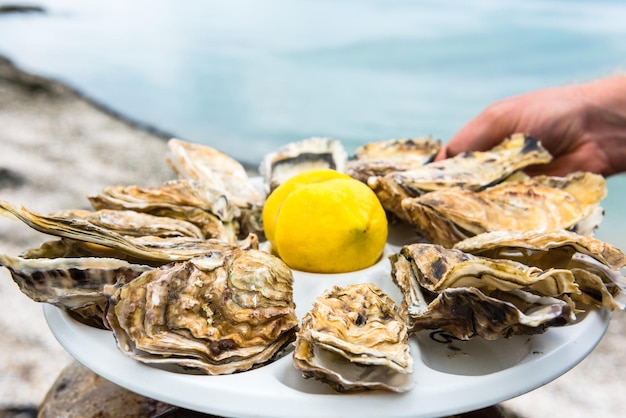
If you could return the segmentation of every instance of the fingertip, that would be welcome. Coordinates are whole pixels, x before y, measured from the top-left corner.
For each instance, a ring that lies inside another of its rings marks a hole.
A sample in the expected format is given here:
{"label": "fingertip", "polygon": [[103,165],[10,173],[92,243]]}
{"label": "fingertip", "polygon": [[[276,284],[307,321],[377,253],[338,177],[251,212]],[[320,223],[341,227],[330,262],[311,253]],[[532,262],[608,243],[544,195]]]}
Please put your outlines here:
{"label": "fingertip", "polygon": [[448,156],[448,152],[447,147],[445,144],[444,147],[443,145],[436,156],[435,155],[434,161],[438,161],[446,159]]}

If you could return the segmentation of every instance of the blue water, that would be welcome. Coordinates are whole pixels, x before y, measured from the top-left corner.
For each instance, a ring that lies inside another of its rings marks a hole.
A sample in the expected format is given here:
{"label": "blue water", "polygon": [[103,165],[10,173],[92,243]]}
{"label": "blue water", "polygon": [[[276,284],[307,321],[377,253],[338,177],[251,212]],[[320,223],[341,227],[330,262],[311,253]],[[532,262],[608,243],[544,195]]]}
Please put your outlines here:
{"label": "blue water", "polygon": [[[388,138],[430,135],[445,141],[467,121],[495,100],[542,87],[588,81],[623,69],[626,65],[626,5],[618,1],[349,1],[236,1],[59,0],[36,2],[47,8],[47,14],[0,15],[0,52],[27,69],[65,81],[131,118],[150,124],[181,138],[214,146],[241,160],[254,163],[281,144],[315,135],[328,136],[341,140],[349,151],[364,143]],[[625,181],[621,176],[610,180],[609,197],[605,202],[610,240],[626,248],[626,238],[620,238],[626,226],[620,217]]]}

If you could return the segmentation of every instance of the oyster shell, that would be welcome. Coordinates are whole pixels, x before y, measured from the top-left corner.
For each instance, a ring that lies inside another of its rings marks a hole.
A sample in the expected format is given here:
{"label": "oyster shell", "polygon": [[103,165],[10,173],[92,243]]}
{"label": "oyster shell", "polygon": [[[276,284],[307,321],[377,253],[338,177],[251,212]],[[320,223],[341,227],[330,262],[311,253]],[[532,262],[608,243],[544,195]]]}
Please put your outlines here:
{"label": "oyster shell", "polygon": [[[522,269],[517,279],[507,260],[488,260],[471,256],[430,244],[412,244],[402,248],[400,252],[391,256],[392,278],[404,295],[400,308],[401,314],[407,318],[411,333],[426,329],[441,329],[457,338],[465,340],[478,336],[491,340],[518,334],[535,334],[544,332],[548,327],[567,325],[576,319],[568,301],[542,294],[561,293],[572,285],[568,274],[543,275],[535,269]],[[546,283],[541,282],[537,277],[546,278]],[[433,253],[440,253],[440,257],[432,257]],[[579,290],[575,284],[572,289]],[[503,266],[504,273],[499,269]]]}
{"label": "oyster shell", "polygon": [[111,258],[66,258],[44,259],[28,259],[0,254],[0,264],[8,269],[14,281],[25,295],[37,302],[49,303],[68,311],[78,320],[89,325],[104,328],[103,322],[106,298],[103,292],[105,286],[120,283],[126,283],[143,273],[152,269],[150,266],[131,264],[125,261]]}
{"label": "oyster shell", "polygon": [[214,189],[198,181],[185,179],[169,181],[158,187],[152,188],[145,188],[134,185],[128,186],[107,187],[99,194],[88,196],[93,208],[97,210],[109,209],[118,210],[131,210],[163,217],[168,217],[188,221],[199,227],[205,238],[214,238],[230,242],[236,241],[239,226],[236,220],[241,214],[239,208],[232,204],[222,191]]}
{"label": "oyster shell", "polygon": [[174,138],[168,141],[168,146],[173,156],[167,160],[180,178],[200,181],[207,187],[220,191],[238,207],[244,208],[254,205],[262,205],[263,197],[251,181],[244,167],[230,156],[209,146],[187,142]]}
{"label": "oyster shell", "polygon": [[543,296],[557,296],[579,293],[573,274],[568,270],[563,268],[548,268],[544,270],[540,268],[528,266],[520,262],[504,259],[495,259],[477,256],[453,249],[449,249],[433,244],[412,244],[403,247],[400,252],[400,256],[408,260],[415,271],[416,280],[420,286],[434,293],[439,293],[448,288],[472,287],[485,291],[496,289],[505,292],[520,289]]}
{"label": "oyster shell", "polygon": [[[576,173],[548,186],[544,179],[531,178],[527,180],[516,182],[506,182],[479,192],[456,189],[441,190],[428,193],[420,197],[403,199],[401,203],[405,220],[416,227],[428,241],[450,247],[457,242],[480,233],[496,231],[548,231],[556,229],[575,229],[581,223],[587,223],[587,229],[594,229],[600,220],[596,216],[599,210],[599,200],[604,197],[604,193],[592,193],[583,198],[577,193],[583,189],[582,184],[590,189],[605,190],[605,181],[601,176],[589,173]],[[595,225],[591,226],[589,221],[595,219]],[[565,187],[551,187],[559,184]]]}
{"label": "oyster shell", "polygon": [[424,165],[410,170],[393,172],[383,177],[374,178],[370,179],[370,185],[374,190],[385,187],[385,183],[391,182],[400,185],[409,196],[418,196],[429,191],[454,188],[476,191],[483,189],[499,182],[516,172],[530,165],[550,163],[552,157],[537,139],[521,134],[515,134],[490,150],[483,152],[468,152],[459,154],[454,157]]}
{"label": "oyster shell", "polygon": [[[454,248],[461,251],[492,258],[506,258],[516,260],[527,264],[544,268],[549,266],[566,267],[574,253],[585,254],[594,258],[611,269],[618,270],[626,267],[626,258],[620,249],[593,237],[585,236],[569,231],[560,229],[549,231],[500,231],[482,234],[466,239],[455,244]],[[552,250],[560,250],[565,257],[552,257],[557,252]]]}
{"label": "oyster shell", "polygon": [[354,157],[348,161],[346,173],[362,182],[367,183],[368,178],[372,176],[384,176],[392,172],[408,170],[425,165],[433,160],[441,148],[441,142],[430,137],[422,137],[424,138],[397,139],[375,142],[364,145],[356,149]]}
{"label": "oyster shell", "polygon": [[552,267],[570,270],[582,293],[572,295],[572,299],[582,305],[593,305],[613,309],[623,309],[626,301],[626,280],[619,271],[626,266],[626,258],[621,250],[597,239],[581,235],[565,230],[555,230],[547,232],[528,231],[524,232],[511,232],[503,231],[481,234],[457,243],[454,247],[462,251],[487,257],[514,260],[530,266],[536,266],[543,269]]}
{"label": "oyster shell", "polygon": [[413,384],[410,375],[413,371],[413,361],[409,351],[407,325],[398,314],[395,303],[374,284],[366,283],[343,287],[335,286],[317,298],[312,309],[303,318],[301,328],[298,333],[293,357],[295,366],[305,378],[315,378],[328,384],[338,391],[347,392],[371,389],[382,389],[399,392],[409,391]]}
{"label": "oyster shell", "polygon": [[167,144],[173,156],[167,160],[180,178],[202,182],[205,186],[218,191],[222,194],[234,205],[240,209],[239,224],[241,229],[240,235],[262,232],[262,206],[264,202],[264,197],[251,180],[243,166],[231,157],[211,147],[205,145],[189,143],[173,137]]}
{"label": "oyster shell", "polygon": [[115,335],[119,350],[142,362],[196,369],[212,375],[225,374],[248,370],[270,361],[277,356],[294,340],[298,323],[295,313],[292,290],[293,277],[290,269],[278,258],[259,250],[244,250],[226,253],[214,253],[209,256],[167,265],[160,269],[147,272],[136,279],[116,289],[110,287],[111,300],[107,315],[108,322]]}
{"label": "oyster shell", "polygon": [[299,173],[307,170],[329,168],[341,172],[345,172],[348,156],[343,146],[339,141],[329,138],[313,137],[301,141],[289,143],[266,155],[259,166],[259,170],[264,180],[267,195],[287,179]]}
{"label": "oyster shell", "polygon": [[106,209],[94,211],[76,209],[70,210],[55,211],[48,215],[52,218],[71,220],[78,224],[89,224],[93,226],[115,232],[121,235],[130,237],[153,236],[165,238],[174,237],[185,237],[199,239],[204,239],[205,237],[201,230],[195,225],[189,222],[178,219],[147,214],[130,210],[112,210]]}
{"label": "oyster shell", "polygon": [[15,207],[6,202],[0,201],[0,212],[9,213],[32,228],[43,233],[93,244],[114,249],[137,259],[162,263],[179,260],[185,260],[217,251],[234,250],[241,248],[258,248],[258,239],[252,234],[245,240],[232,244],[213,239],[206,240],[201,238],[183,236],[165,237],[149,235],[131,236],[124,235],[93,223],[83,217],[44,215],[35,213],[23,207]]}

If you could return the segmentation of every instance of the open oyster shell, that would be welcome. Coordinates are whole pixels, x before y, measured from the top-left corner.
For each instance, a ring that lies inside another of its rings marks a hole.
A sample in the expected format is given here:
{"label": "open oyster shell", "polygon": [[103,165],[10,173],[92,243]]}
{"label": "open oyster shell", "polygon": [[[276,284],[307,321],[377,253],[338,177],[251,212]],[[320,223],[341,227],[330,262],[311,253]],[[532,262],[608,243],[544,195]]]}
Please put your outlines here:
{"label": "open oyster shell", "polygon": [[275,188],[289,178],[301,172],[314,169],[325,169],[329,168],[341,172],[345,171],[348,157],[343,145],[338,141],[331,138],[319,137],[314,137],[287,144],[266,155],[259,166],[259,170],[264,180],[266,194],[271,193]]}
{"label": "open oyster shell", "polygon": [[[402,199],[403,218],[412,225],[430,242],[451,247],[457,242],[480,233],[495,231],[548,231],[556,229],[576,229],[579,224],[586,223],[585,230],[594,230],[602,219],[596,215],[602,212],[599,203],[606,193],[605,179],[601,176],[589,173],[576,173],[550,182],[548,178],[535,178],[514,182],[505,182],[479,192],[457,189],[438,190],[419,197]],[[590,190],[589,194],[582,193],[583,190]]]}
{"label": "open oyster shell", "polygon": [[135,186],[125,186],[107,187],[101,193],[87,196],[95,210],[109,209],[120,210],[131,210],[159,216],[185,220],[197,226],[202,232],[205,238],[215,238],[230,242],[235,242],[239,230],[238,219],[240,215],[240,209],[232,204],[222,191],[210,187],[199,181],[184,179],[168,181],[159,187],[150,188]]}
{"label": "open oyster shell", "polygon": [[519,334],[531,334],[540,333],[550,326],[565,325],[574,321],[575,317],[568,301],[570,291],[579,292],[570,272],[556,269],[543,272],[539,269],[524,267],[519,263],[511,264],[510,260],[492,260],[474,256],[432,244],[412,244],[403,247],[400,252],[391,256],[392,278],[405,296],[399,309],[409,324],[412,333],[425,329],[441,329],[459,339],[468,339],[478,335],[488,340]]}
{"label": "open oyster shell", "polygon": [[313,308],[303,318],[301,328],[298,333],[294,355],[294,366],[301,371],[305,378],[315,378],[328,384],[338,391],[347,392],[371,389],[380,389],[402,392],[409,390],[413,385],[410,374],[413,370],[413,361],[409,351],[407,325],[398,314],[395,303],[374,284],[366,283],[347,286],[343,288],[336,286],[326,292],[315,300]]}
{"label": "open oyster shell", "polygon": [[153,269],[149,266],[132,264],[125,261],[112,258],[62,258],[28,259],[0,254],[0,264],[9,270],[14,281],[25,295],[34,301],[51,304],[68,311],[73,316],[80,321],[89,325],[104,328],[103,322],[105,306],[107,300],[104,291],[104,286],[122,283],[127,283],[144,272]]}
{"label": "open oyster shell", "polygon": [[454,248],[466,252],[487,257],[512,260],[544,269],[551,267],[570,270],[582,293],[572,295],[572,299],[578,304],[605,307],[611,310],[624,308],[626,301],[626,280],[619,270],[626,266],[626,258],[621,250],[597,239],[564,230],[554,230],[549,232],[537,231],[516,232],[502,231],[481,234],[457,243]]}
{"label": "open oyster shell", "polygon": [[[165,263],[178,260],[185,260],[210,253],[214,251],[234,250],[240,248],[258,248],[258,240],[255,235],[250,235],[247,239],[236,243],[228,243],[215,239],[208,239],[186,236],[176,229],[174,235],[168,226],[177,225],[185,221],[179,221],[169,218],[162,218],[163,222],[158,224],[167,226],[157,235],[149,235],[158,230],[152,225],[145,225],[141,227],[134,223],[136,219],[150,216],[150,219],[159,218],[150,215],[127,211],[129,216],[118,216],[115,221],[102,225],[100,217],[80,212],[69,211],[64,213],[44,215],[33,212],[22,206],[16,207],[6,202],[0,201],[0,212],[9,213],[32,228],[43,233],[114,249],[130,256],[137,260],[144,260],[153,264]],[[118,223],[116,230],[109,229],[113,223]],[[198,228],[189,223],[184,223],[196,229]],[[133,235],[124,235],[131,232]]]}
{"label": "open oyster shell", "polygon": [[221,254],[216,252],[209,256],[171,264],[145,273],[136,279],[118,288],[109,287],[110,303],[107,313],[107,319],[122,352],[142,362],[196,369],[211,375],[226,374],[248,370],[268,362],[278,356],[294,339],[298,324],[292,292],[293,277],[290,269],[278,258],[259,250],[244,250]]}

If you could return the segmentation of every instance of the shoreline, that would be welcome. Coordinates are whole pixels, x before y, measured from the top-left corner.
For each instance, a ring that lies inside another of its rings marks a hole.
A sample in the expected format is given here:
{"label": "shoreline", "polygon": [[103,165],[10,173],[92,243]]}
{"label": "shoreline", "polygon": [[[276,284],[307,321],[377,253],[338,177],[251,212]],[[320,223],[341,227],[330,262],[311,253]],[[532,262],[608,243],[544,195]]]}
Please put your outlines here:
{"label": "shoreline", "polygon": [[[0,199],[45,212],[62,209],[88,208],[86,195],[116,184],[157,185],[175,176],[165,160],[167,147],[161,131],[128,120],[113,110],[93,102],[87,95],[55,80],[22,71],[8,60],[0,58],[0,141],[2,148],[0,155]],[[72,359],[58,343],[48,328],[42,313],[42,307],[21,293],[5,269],[0,268],[0,374],[0,417],[4,408],[36,408],[58,375]],[[622,312],[616,312],[605,336],[590,356],[568,373],[543,387],[503,403],[507,408],[524,417],[551,417],[556,412],[569,417],[616,416],[626,408],[626,401],[622,396],[626,388],[626,381],[619,374],[619,366],[626,363],[626,353],[621,348],[626,328],[626,315]],[[43,243],[42,235],[8,219],[0,218],[0,251],[12,255]]]}
{"label": "shoreline", "polygon": [[[111,185],[120,184],[158,185],[174,176],[165,159],[167,148],[166,141],[153,131],[128,122],[88,100],[87,96],[59,82],[23,71],[15,66],[7,59],[0,59],[0,141],[2,148],[0,155],[0,199],[43,212],[75,208],[90,208],[86,196]],[[0,398],[0,407],[30,410],[37,407],[58,375],[72,360],[49,330],[42,312],[42,306],[22,294],[5,268],[0,268]],[[38,246],[46,240],[46,236],[7,218],[0,217],[0,252],[16,255],[27,249]]]}

